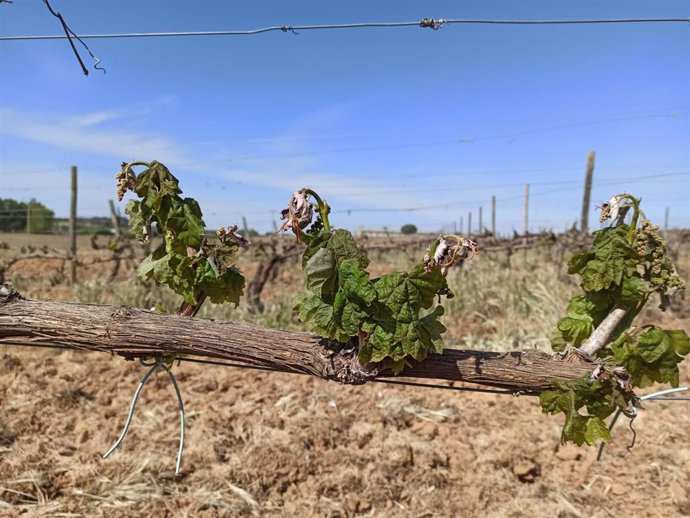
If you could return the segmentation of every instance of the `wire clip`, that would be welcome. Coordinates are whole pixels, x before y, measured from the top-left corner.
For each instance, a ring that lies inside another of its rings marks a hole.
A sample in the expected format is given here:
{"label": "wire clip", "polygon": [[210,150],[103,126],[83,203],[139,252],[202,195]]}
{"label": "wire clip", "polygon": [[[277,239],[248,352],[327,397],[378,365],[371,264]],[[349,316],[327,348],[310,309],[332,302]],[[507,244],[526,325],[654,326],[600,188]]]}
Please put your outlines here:
{"label": "wire clip", "polygon": [[446,23],[445,19],[441,18],[437,20],[432,18],[424,18],[419,22],[419,26],[423,28],[430,28],[434,30],[437,30],[443,27]]}

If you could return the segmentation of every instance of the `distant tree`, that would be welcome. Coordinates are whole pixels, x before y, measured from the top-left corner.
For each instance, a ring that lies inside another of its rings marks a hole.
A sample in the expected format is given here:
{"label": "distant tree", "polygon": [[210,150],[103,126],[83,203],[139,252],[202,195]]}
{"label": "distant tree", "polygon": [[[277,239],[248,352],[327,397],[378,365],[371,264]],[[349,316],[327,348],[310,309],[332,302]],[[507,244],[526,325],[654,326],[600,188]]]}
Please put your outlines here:
{"label": "distant tree", "polygon": [[42,233],[51,232],[53,229],[53,224],[54,212],[39,202],[34,199],[32,199],[27,205],[30,218],[30,232],[35,233]]}
{"label": "distant tree", "polygon": [[49,209],[41,203],[33,199],[28,202],[21,202],[11,199],[0,199],[0,231],[13,232],[25,232],[27,229],[27,218],[30,217],[30,232],[50,232],[53,228],[53,224],[54,212]]}
{"label": "distant tree", "polygon": [[412,235],[416,233],[418,229],[417,228],[414,224],[406,224],[401,227],[401,233],[405,235]]}
{"label": "distant tree", "polygon": [[0,230],[5,231],[21,231],[26,229],[26,204],[10,199],[0,199]]}

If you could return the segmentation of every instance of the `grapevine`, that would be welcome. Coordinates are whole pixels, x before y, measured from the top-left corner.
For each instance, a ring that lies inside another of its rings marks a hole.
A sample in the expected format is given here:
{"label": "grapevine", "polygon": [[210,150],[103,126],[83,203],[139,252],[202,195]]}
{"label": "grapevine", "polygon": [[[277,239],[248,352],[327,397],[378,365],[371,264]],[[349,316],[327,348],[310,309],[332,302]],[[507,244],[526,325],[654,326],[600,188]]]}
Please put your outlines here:
{"label": "grapevine", "polygon": [[[153,279],[156,283],[166,285],[183,297],[185,303],[198,308],[207,296],[213,303],[231,302],[237,305],[244,289],[245,279],[235,265],[238,248],[250,244],[245,238],[237,233],[237,226],[221,227],[216,232],[217,242],[210,242],[205,236],[205,226],[198,203],[193,198],[182,198],[178,181],[163,164],[154,161],[150,163],[142,162],[123,163],[121,171],[116,175],[118,200],[122,200],[125,192],[131,189],[141,200],[133,199],[128,202],[125,211],[130,218],[130,225],[134,236],[145,242],[150,242],[154,223],[162,241],[144,260],[138,268],[138,275],[145,279]],[[146,166],[145,170],[137,176],[133,170],[133,166]]]}
{"label": "grapevine", "polygon": [[[654,325],[636,327],[632,323],[654,294],[658,294],[662,311],[667,308],[673,295],[686,287],[666,254],[665,243],[658,230],[641,211],[639,199],[625,193],[614,196],[602,206],[601,221],[612,220],[611,226],[595,232],[591,249],[574,255],[568,263],[568,273],[580,275],[582,293],[570,300],[566,316],[557,321],[552,338],[552,348],[559,353],[577,347],[586,355],[593,354],[602,364],[589,376],[573,382],[557,382],[553,390],[542,392],[540,400],[543,411],[551,414],[564,413],[566,418],[562,434],[562,441],[592,444],[599,439],[606,441],[611,437],[603,420],[619,409],[628,415],[634,415],[641,403],[632,389],[648,387],[654,383],[669,383],[673,388],[679,385],[678,365],[690,351],[690,340],[685,330],[667,330]],[[631,223],[624,224],[625,215],[632,209]],[[579,413],[582,408],[586,408],[587,414]]]}
{"label": "grapevine", "polygon": [[366,269],[369,264],[366,254],[359,249],[351,233],[343,229],[332,229],[329,220],[330,207],[318,194],[305,188],[294,193],[282,216],[285,221],[281,231],[292,230],[299,240],[307,244],[302,259],[302,267],[306,276],[307,292],[296,296],[294,305],[301,321],[315,334],[341,342],[348,342],[356,337],[359,361],[363,364],[371,362],[388,362],[395,373],[401,372],[411,359],[422,361],[431,353],[441,353],[444,347],[442,334],[446,330],[439,318],[444,312],[443,306],[434,301],[453,296],[446,281],[447,270],[459,260],[473,257],[477,250],[477,244],[469,239],[455,235],[442,235],[430,245],[424,258],[407,272],[395,272],[371,279]]}

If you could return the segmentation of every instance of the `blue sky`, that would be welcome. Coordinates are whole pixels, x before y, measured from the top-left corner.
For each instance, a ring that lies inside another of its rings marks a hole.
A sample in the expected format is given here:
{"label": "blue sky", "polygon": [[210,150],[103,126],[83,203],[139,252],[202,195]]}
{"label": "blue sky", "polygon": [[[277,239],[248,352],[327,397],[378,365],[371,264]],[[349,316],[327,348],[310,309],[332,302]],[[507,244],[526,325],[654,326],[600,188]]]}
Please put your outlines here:
{"label": "blue sky", "polygon": [[[67,215],[69,165],[79,166],[80,215],[106,215],[108,199],[114,197],[114,174],[122,161],[155,159],[169,165],[187,195],[199,199],[209,228],[240,221],[243,214],[253,228],[268,232],[294,189],[311,186],[332,204],[334,225],[353,229],[414,224],[425,230],[435,230],[472,212],[476,229],[478,207],[483,206],[485,226],[492,194],[498,198],[498,231],[521,230],[524,183],[531,183],[530,227],[561,230],[579,217],[587,152],[597,151],[592,205],[624,190],[642,196],[648,215],[660,222],[669,206],[671,226],[690,226],[690,24],[527,26],[451,25],[438,30],[410,28],[309,31],[248,36],[106,40],[86,40],[107,71],[83,75],[66,40],[0,42],[0,197],[40,200],[61,216]],[[412,21],[426,18],[566,19],[624,17],[689,17],[688,1],[422,1],[142,1],[52,0],[76,34],[99,33],[245,29],[267,26],[378,21]],[[61,28],[40,0],[17,0],[0,6],[0,35],[61,34]]]}

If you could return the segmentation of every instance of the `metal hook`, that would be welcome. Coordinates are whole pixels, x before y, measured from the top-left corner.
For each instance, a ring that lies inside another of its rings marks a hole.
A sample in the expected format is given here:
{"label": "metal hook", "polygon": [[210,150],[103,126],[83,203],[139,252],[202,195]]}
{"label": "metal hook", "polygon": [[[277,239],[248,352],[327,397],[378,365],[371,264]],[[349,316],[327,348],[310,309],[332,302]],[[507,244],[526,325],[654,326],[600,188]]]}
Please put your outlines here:
{"label": "metal hook", "polygon": [[[625,411],[621,408],[618,408],[608,428],[610,433],[622,412],[630,419],[629,426],[633,434],[632,443],[625,448],[630,452],[635,443],[637,434],[633,426],[633,422],[637,415],[637,408],[632,407],[631,411]],[[688,391],[689,387],[678,387],[664,390],[645,395],[639,398],[639,401],[652,400],[686,400],[686,398],[680,397],[663,397],[663,396],[680,392]],[[603,441],[599,447],[596,461],[599,461],[603,454],[605,444]]]}
{"label": "metal hook", "polygon": [[172,365],[166,365],[165,360],[163,356],[158,356],[153,363],[148,363],[143,359],[139,360],[142,365],[150,367],[139,382],[132,398],[124,427],[119,437],[106,453],[102,455],[103,460],[109,456],[121,445],[128,433],[137,401],[144,386],[150,377],[157,369],[161,368],[166,371],[173,385],[177,398],[180,416],[180,438],[175,469],[175,477],[179,476],[184,446],[185,434],[185,425],[186,419],[182,395],[174,375],[171,370]]}

